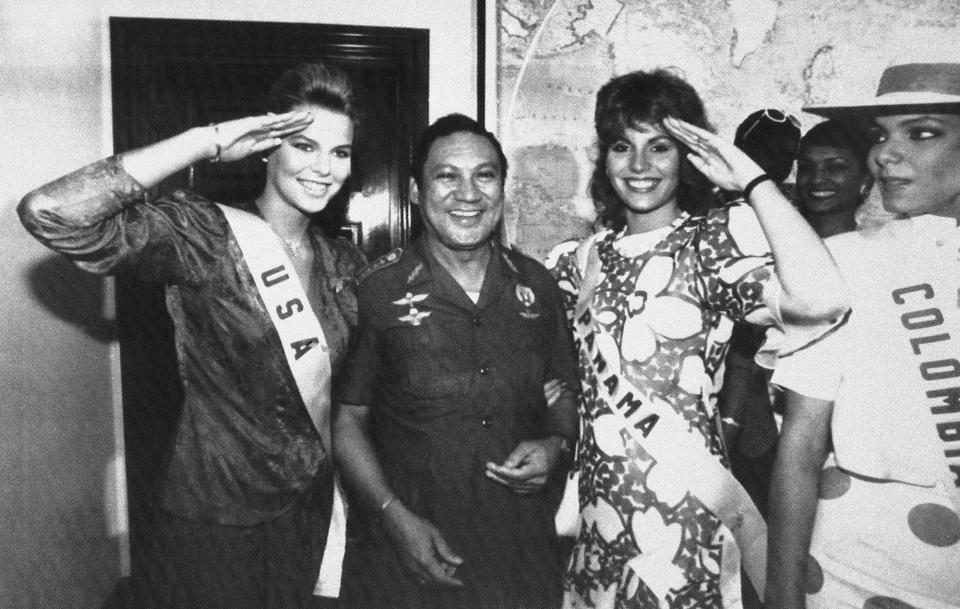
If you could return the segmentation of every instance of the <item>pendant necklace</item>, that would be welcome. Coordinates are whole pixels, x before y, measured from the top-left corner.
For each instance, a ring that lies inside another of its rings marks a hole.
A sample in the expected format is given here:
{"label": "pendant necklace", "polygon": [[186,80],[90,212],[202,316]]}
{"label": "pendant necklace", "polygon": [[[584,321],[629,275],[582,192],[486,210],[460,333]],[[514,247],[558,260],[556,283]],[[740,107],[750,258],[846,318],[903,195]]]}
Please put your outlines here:
{"label": "pendant necklace", "polygon": [[296,257],[300,257],[303,252],[304,248],[310,238],[308,237],[299,240],[295,240],[285,237],[278,232],[271,226],[271,228],[284,245],[289,252],[291,254]]}
{"label": "pendant necklace", "polygon": [[291,254],[299,257],[306,241],[302,240],[298,242],[279,235],[282,241],[287,247]]}

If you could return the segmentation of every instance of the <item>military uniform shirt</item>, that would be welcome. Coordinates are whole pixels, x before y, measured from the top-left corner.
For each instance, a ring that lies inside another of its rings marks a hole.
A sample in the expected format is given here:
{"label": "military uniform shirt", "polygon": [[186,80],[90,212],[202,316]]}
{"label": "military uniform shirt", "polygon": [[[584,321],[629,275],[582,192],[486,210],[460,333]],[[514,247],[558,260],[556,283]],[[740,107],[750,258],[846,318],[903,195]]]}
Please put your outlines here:
{"label": "military uniform shirt", "polygon": [[555,434],[567,436],[576,430],[555,429],[547,425],[543,383],[558,378],[573,387],[578,383],[574,352],[555,281],[543,267],[529,258],[494,245],[478,301],[475,305],[448,272],[427,253],[422,240],[394,260],[381,261],[359,284],[359,327],[342,382],[335,391],[336,401],[372,407],[371,433],[381,465],[393,492],[415,513],[431,521],[465,563],[458,572],[466,584],[462,590],[424,590],[408,579],[379,527],[371,522],[360,534],[360,555],[347,553],[344,599],[346,606],[374,606],[381,601],[409,607],[472,607],[555,606],[559,601],[560,584],[553,524],[557,493],[519,495],[485,477],[486,462],[502,463],[520,441]]}

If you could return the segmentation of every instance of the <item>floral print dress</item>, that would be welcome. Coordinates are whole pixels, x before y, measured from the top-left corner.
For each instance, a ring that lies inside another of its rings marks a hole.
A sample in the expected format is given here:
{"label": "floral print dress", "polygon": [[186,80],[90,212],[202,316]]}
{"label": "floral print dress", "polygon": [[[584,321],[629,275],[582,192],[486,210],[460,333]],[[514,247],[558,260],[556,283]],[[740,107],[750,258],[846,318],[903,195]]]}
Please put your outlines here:
{"label": "floral print dress", "polygon": [[635,436],[625,431],[614,413],[617,386],[627,383],[641,394],[669,404],[684,428],[702,436],[703,448],[726,465],[715,413],[715,400],[722,377],[722,365],[734,319],[770,326],[779,323],[778,302],[780,291],[768,245],[752,209],[738,202],[700,217],[681,216],[670,226],[634,236],[608,231],[593,236],[600,270],[586,313],[575,315],[584,268],[574,243],[567,246],[554,267],[576,341],[582,384],[581,414],[583,431],[578,448],[582,525],[565,575],[565,606],[599,608],[670,607],[721,607],[720,565],[723,528],[719,519],[689,491],[682,494],[658,486],[657,479],[685,480],[684,466],[670,461],[670,455],[651,456]]}

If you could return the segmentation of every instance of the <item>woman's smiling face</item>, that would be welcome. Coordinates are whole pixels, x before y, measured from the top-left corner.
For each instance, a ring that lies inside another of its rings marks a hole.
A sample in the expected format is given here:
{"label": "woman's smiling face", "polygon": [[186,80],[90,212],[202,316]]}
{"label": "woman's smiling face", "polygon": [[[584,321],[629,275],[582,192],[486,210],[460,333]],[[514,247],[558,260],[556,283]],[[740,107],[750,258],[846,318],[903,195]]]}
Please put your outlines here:
{"label": "woman's smiling face", "polygon": [[310,110],[314,117],[310,125],[301,131],[284,138],[282,143],[269,157],[267,171],[267,188],[275,191],[290,206],[307,215],[311,215],[323,210],[333,196],[337,194],[350,174],[353,132],[353,123],[347,115],[312,105],[294,107],[295,110]]}
{"label": "woman's smiling face", "polygon": [[873,145],[869,155],[870,167],[878,183],[885,209],[891,212],[912,215],[931,214],[960,217],[960,114],[908,114],[876,117],[870,134]]}
{"label": "woman's smiling face", "polygon": [[614,190],[625,205],[629,224],[633,226],[635,221],[640,221],[646,231],[667,225],[679,215],[677,192],[679,184],[680,150],[677,142],[658,125],[646,122],[642,122],[625,129],[621,137],[609,146],[606,157],[606,173]]}
{"label": "woman's smiling face", "polygon": [[797,159],[796,188],[798,201],[804,213],[810,215],[829,214],[856,209],[860,205],[870,182],[870,175],[853,150],[839,146],[811,144],[802,146]]}

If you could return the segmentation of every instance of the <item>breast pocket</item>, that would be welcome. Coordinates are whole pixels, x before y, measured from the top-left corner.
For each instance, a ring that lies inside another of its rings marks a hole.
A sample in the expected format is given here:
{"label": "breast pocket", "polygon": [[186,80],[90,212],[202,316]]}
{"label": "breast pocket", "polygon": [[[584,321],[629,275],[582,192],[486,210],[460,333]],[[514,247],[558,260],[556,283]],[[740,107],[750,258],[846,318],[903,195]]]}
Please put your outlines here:
{"label": "breast pocket", "polygon": [[509,379],[511,387],[520,382],[525,392],[534,391],[538,396],[542,396],[542,388],[545,378],[551,336],[541,318],[525,318],[514,313],[515,318],[505,314],[495,320],[497,327],[494,331],[496,339],[497,366],[504,378]]}
{"label": "breast pocket", "polygon": [[396,326],[386,330],[385,368],[394,370],[393,378],[400,384],[400,390],[414,398],[425,400],[435,400],[454,397],[465,390],[470,381],[469,350],[461,338],[444,331],[435,323],[424,322],[417,326],[407,325]]}

